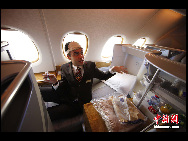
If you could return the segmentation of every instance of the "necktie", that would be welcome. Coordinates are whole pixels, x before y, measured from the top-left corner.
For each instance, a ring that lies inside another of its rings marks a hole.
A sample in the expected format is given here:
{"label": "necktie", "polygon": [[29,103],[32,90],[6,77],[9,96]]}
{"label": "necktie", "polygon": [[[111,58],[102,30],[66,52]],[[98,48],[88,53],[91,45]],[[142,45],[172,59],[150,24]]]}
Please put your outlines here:
{"label": "necktie", "polygon": [[77,67],[75,77],[78,82],[80,82],[82,78],[81,68],[79,67]]}

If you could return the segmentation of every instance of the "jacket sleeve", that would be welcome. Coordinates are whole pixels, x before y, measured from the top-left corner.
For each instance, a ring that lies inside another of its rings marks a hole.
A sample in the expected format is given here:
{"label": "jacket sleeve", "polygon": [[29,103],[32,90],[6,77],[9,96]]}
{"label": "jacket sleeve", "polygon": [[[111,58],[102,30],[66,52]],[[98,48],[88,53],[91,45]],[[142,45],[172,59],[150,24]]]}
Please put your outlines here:
{"label": "jacket sleeve", "polygon": [[61,80],[59,80],[59,85],[57,89],[56,90],[54,89],[59,97],[61,101],[65,101],[68,100],[68,98],[67,100],[70,88],[68,87],[70,87],[66,78],[64,74],[64,70],[63,72],[62,68],[61,66],[61,73],[62,71],[61,76]]}
{"label": "jacket sleeve", "polygon": [[95,63],[94,62],[94,78],[97,78],[101,80],[106,80],[115,75],[116,73],[113,74],[108,71],[106,72],[104,72],[100,70],[96,67]]}
{"label": "jacket sleeve", "polygon": [[58,80],[58,85],[54,86],[52,84],[52,88],[55,90],[57,90],[60,85],[60,83],[62,86],[63,84],[61,84],[61,83],[64,83],[65,86],[67,83],[67,81],[63,73],[62,72],[62,66],[61,68],[61,80]]}

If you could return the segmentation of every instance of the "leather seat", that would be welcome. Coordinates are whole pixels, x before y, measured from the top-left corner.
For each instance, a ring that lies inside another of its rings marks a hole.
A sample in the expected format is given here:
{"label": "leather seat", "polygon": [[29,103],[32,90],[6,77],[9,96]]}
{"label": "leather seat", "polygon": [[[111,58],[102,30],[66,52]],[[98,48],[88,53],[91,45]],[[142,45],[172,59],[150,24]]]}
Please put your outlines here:
{"label": "leather seat", "polygon": [[[45,102],[45,105],[51,120],[53,127],[56,133],[57,132],[82,132],[83,130],[82,126],[83,122],[82,114],[80,113],[73,113],[73,116],[70,116],[70,118],[66,118],[60,115],[59,114],[62,108],[56,105],[60,105],[58,103],[50,102]],[[49,101],[54,97],[50,97],[50,95],[47,95],[52,93],[52,88],[47,86],[45,87],[40,87],[40,90],[43,97],[44,100],[45,98],[45,101]],[[70,112],[66,114],[71,114],[71,112]],[[56,101],[56,99],[52,99],[55,101]],[[57,116],[61,118],[56,118]],[[64,113],[66,113],[65,111]],[[46,96],[48,97],[45,97]]]}
{"label": "leather seat", "polygon": [[[81,132],[83,131],[82,127],[83,121],[83,114],[79,113],[75,113],[75,112],[71,114],[71,112],[66,113],[69,114],[73,115],[71,116],[66,118],[62,115],[62,118],[61,115],[58,113],[61,113],[62,110],[62,107],[60,106],[56,106],[59,104],[52,102],[45,102],[46,107],[49,115],[51,119],[52,124],[55,131],[56,132]],[[66,105],[61,105],[65,108]],[[63,112],[62,114],[64,113],[65,115],[66,112]],[[67,109],[70,110],[72,109]]]}
{"label": "leather seat", "polygon": [[52,121],[52,122],[55,132],[83,132],[82,123],[83,125],[83,115],[77,115],[77,116],[67,119],[63,119]]}

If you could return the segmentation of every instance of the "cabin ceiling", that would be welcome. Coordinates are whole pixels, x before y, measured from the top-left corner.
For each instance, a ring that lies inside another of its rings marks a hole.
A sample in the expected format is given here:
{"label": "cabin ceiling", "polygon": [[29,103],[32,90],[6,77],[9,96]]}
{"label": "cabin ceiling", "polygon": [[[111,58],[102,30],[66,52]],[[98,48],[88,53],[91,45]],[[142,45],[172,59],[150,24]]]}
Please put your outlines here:
{"label": "cabin ceiling", "polygon": [[170,9],[181,14],[184,16],[186,16],[186,9]]}
{"label": "cabin ceiling", "polygon": [[[60,65],[69,61],[63,57],[62,48],[62,39],[67,33],[72,31],[76,31],[84,33],[88,36],[89,42],[88,52],[85,57],[85,60],[96,61],[101,61],[101,55],[102,49],[104,45],[109,38],[114,35],[121,35],[125,37],[125,42],[128,44],[133,44],[138,38],[145,37],[149,37],[150,40],[149,43],[155,43],[159,41],[165,43],[161,41],[165,35],[165,40],[168,33],[183,23],[185,23],[186,15],[186,9],[171,9],[173,10],[165,9],[38,9],[1,9],[1,27],[5,27],[18,29],[28,34],[35,42],[38,46],[40,52],[42,52],[41,59],[38,63],[34,64],[33,65],[34,72],[38,72],[46,70],[54,70],[56,65]],[[47,63],[43,62],[44,59]],[[180,47],[182,49],[181,44]]]}

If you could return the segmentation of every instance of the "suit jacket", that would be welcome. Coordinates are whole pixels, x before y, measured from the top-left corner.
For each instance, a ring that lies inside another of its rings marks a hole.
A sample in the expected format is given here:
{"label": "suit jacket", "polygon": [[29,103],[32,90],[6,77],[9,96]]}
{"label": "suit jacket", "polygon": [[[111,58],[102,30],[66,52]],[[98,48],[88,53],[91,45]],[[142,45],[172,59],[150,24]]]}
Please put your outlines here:
{"label": "suit jacket", "polygon": [[92,100],[92,88],[93,78],[97,78],[101,80],[106,80],[116,74],[112,74],[108,71],[104,73],[104,72],[99,70],[96,66],[94,62],[89,61],[85,61],[83,66],[84,70],[84,73],[81,82],[76,81],[76,79],[75,79],[72,67],[72,62],[67,63],[61,66],[61,78],[59,86],[56,91],[58,93],[59,97],[62,102],[71,102],[75,100],[77,98],[80,105],[81,106],[83,106],[83,104],[90,102],[91,98]]}

